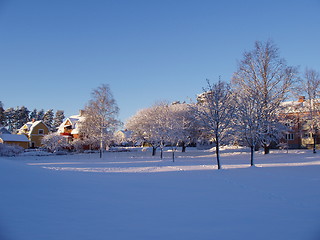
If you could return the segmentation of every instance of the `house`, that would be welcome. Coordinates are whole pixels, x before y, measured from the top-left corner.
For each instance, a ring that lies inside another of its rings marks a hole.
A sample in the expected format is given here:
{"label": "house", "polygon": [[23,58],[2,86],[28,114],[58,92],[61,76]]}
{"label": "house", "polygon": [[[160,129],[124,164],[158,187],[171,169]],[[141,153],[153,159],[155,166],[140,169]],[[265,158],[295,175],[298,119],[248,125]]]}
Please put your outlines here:
{"label": "house", "polygon": [[83,111],[80,111],[80,114],[71,116],[68,118],[59,126],[58,131],[59,134],[64,136],[66,137],[68,142],[72,141],[74,139],[78,139],[80,136],[80,127],[79,127],[82,121],[84,121]]}
{"label": "house", "polygon": [[32,121],[25,124],[18,130],[18,134],[27,136],[30,142],[29,147],[32,148],[42,147],[41,141],[44,135],[46,135],[49,133],[49,129],[46,125],[42,120],[36,121]]}
{"label": "house", "polygon": [[[288,129],[285,133],[285,137],[280,141],[285,144],[290,148],[312,148],[314,143],[314,139],[311,128],[312,123],[311,122],[309,110],[310,102],[309,100],[305,100],[305,97],[301,96],[297,101],[289,101],[281,103],[282,109],[281,116],[282,120],[284,120],[286,125]],[[320,143],[320,137],[317,133],[316,139],[316,143]],[[318,113],[314,113],[317,115]]]}
{"label": "house", "polygon": [[[126,129],[125,130],[121,130],[117,131],[114,135],[116,140],[116,142],[118,145],[127,146],[132,146],[134,145],[132,140],[132,136],[133,132]],[[141,142],[137,143],[138,144]]]}
{"label": "house", "polygon": [[23,149],[27,149],[29,146],[29,139],[24,135],[13,134],[7,133],[2,133],[4,134],[0,134],[0,143],[5,144],[15,145],[25,148]]}

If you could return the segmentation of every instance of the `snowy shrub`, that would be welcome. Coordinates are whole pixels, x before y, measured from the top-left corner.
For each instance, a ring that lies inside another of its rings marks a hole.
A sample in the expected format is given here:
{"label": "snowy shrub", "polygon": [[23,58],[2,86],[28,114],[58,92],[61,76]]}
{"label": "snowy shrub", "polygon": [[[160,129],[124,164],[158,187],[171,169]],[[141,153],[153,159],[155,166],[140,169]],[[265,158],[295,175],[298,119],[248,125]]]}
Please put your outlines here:
{"label": "snowy shrub", "polygon": [[0,156],[15,156],[23,152],[24,150],[25,149],[21,147],[16,145],[0,144]]}
{"label": "snowy shrub", "polygon": [[54,133],[46,135],[42,138],[42,145],[51,152],[58,151],[69,147],[69,145],[66,140],[66,138],[62,136],[57,133]]}
{"label": "snowy shrub", "polygon": [[72,141],[71,145],[72,149],[73,149],[78,152],[84,152],[86,150],[95,150],[99,149],[99,144],[101,143],[97,140],[88,138],[83,138],[85,139],[76,139]]}

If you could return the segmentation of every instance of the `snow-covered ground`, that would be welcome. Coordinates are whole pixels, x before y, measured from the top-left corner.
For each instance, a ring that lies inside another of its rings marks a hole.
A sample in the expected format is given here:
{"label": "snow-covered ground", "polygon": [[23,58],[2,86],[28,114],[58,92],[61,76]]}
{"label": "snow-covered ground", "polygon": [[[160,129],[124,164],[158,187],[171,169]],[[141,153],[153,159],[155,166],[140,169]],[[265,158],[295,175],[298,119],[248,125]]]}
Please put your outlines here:
{"label": "snow-covered ground", "polygon": [[16,157],[0,157],[0,240],[82,240],[159,239],[167,240],[180,239],[184,240],[221,239],[266,239],[315,240],[320,239],[320,155],[307,150],[275,151],[268,155],[256,154],[256,167],[249,167],[250,154],[244,149],[227,149],[222,151],[221,160],[224,169],[217,171],[215,157],[212,152],[188,149],[186,153],[177,153],[174,164],[168,151],[164,154],[165,158],[160,161],[159,156],[151,157],[149,152],[138,151],[132,152],[107,152],[101,160],[98,154],[85,154],[36,156],[32,154]]}

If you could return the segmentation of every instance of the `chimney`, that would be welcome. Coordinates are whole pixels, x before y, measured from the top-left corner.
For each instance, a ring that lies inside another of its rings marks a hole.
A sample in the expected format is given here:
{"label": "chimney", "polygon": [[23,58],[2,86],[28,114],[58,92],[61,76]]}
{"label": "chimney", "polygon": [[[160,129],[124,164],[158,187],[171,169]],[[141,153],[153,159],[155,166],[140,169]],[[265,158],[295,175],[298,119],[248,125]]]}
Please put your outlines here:
{"label": "chimney", "polygon": [[32,123],[33,123],[37,120],[35,118],[32,118]]}
{"label": "chimney", "polygon": [[305,100],[305,96],[299,96],[298,102],[304,102]]}

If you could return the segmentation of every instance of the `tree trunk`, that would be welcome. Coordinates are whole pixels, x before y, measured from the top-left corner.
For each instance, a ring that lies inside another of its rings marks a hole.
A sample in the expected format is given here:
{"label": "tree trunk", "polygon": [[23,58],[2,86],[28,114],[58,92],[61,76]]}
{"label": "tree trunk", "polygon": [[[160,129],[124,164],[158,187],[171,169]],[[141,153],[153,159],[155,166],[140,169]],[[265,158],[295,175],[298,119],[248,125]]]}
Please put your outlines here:
{"label": "tree trunk", "polygon": [[101,128],[100,132],[101,130],[100,135],[100,158],[102,158],[103,144],[103,129],[101,126]]}
{"label": "tree trunk", "polygon": [[176,150],[172,149],[172,159],[174,163],[175,161],[175,151]]}
{"label": "tree trunk", "polygon": [[186,146],[184,142],[182,142],[182,152],[186,152]]}
{"label": "tree trunk", "polygon": [[152,156],[155,156],[156,154],[156,147],[152,146]]}
{"label": "tree trunk", "polygon": [[317,137],[315,133],[313,135],[313,142],[314,140],[313,147],[313,153],[316,153],[316,141]]}
{"label": "tree trunk", "polygon": [[160,150],[160,158],[163,159],[163,148],[160,148],[161,152]]}
{"label": "tree trunk", "polygon": [[219,144],[219,141],[216,141],[216,155],[217,161],[218,169],[221,169],[220,160]]}
{"label": "tree trunk", "polygon": [[270,152],[269,146],[265,145],[264,146],[264,154],[269,154]]}
{"label": "tree trunk", "polygon": [[251,146],[251,166],[254,166],[254,146]]}

